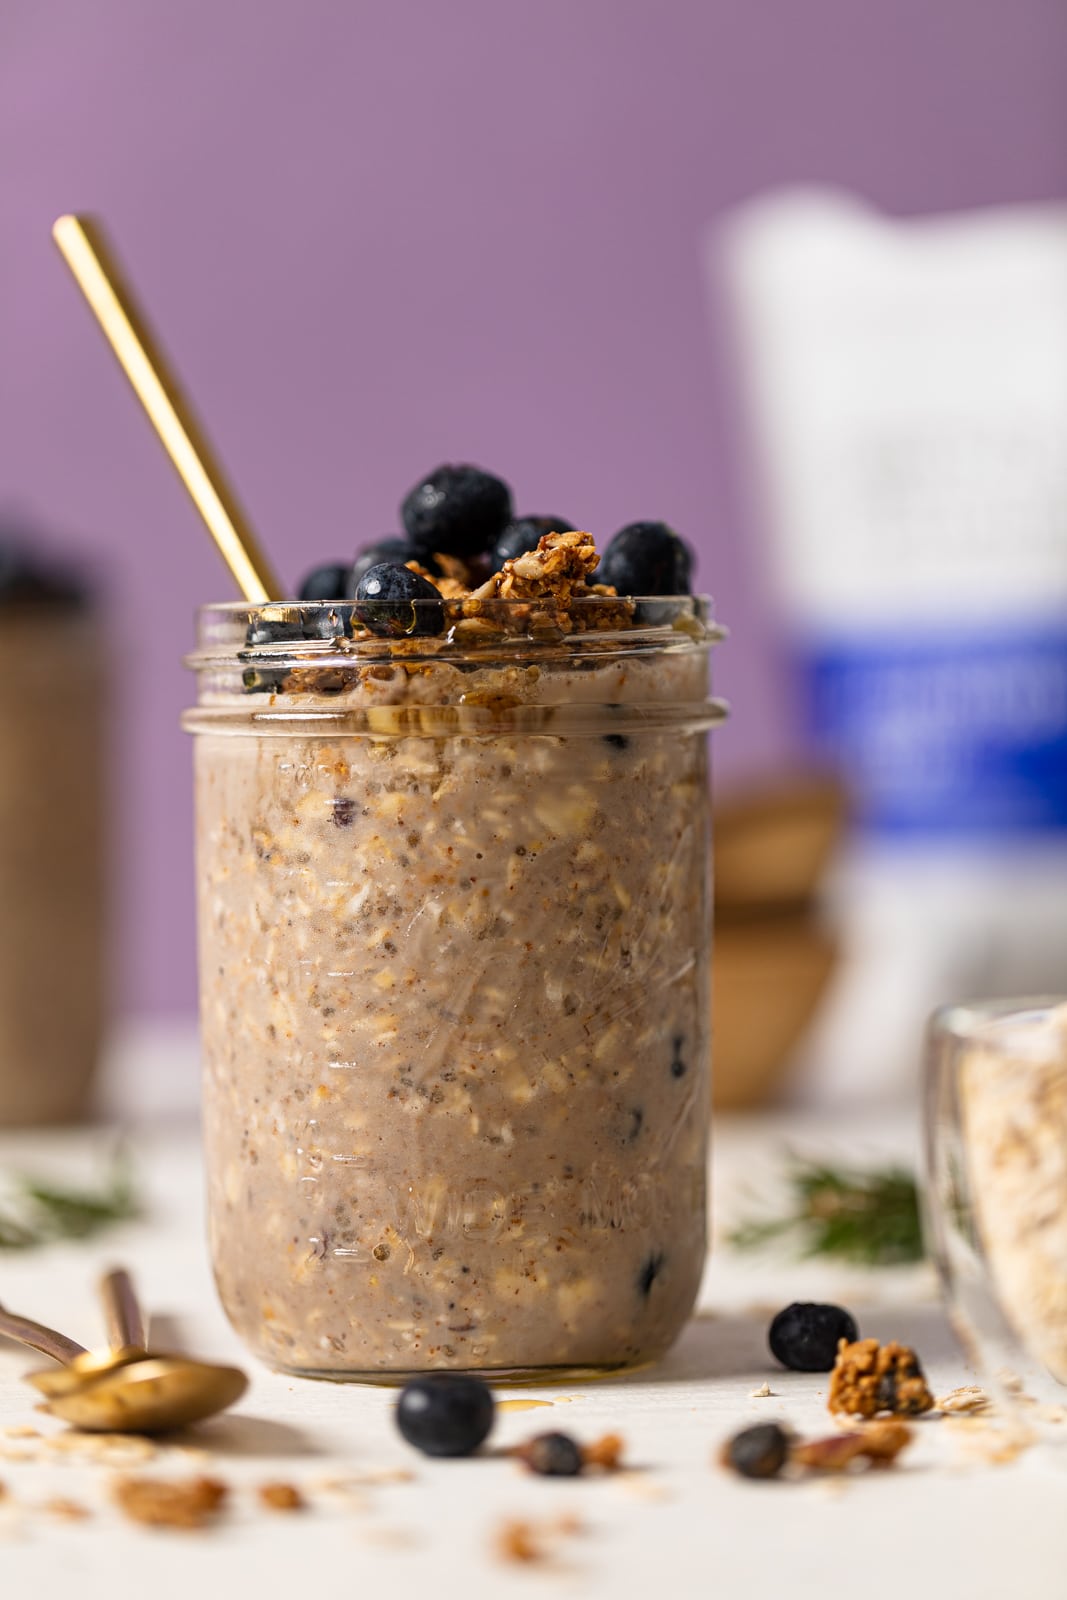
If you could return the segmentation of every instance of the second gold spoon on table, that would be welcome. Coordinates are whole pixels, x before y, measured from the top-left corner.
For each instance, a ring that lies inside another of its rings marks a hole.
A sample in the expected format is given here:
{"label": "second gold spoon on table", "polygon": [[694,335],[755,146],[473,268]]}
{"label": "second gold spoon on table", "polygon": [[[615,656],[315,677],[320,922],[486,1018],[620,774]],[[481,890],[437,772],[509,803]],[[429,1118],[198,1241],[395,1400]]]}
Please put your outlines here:
{"label": "second gold spoon on table", "polygon": [[247,1377],[239,1369],[196,1361],[183,1356],[150,1351],[146,1347],[144,1323],[128,1274],[120,1270],[109,1274],[101,1284],[111,1347],[108,1351],[89,1351],[52,1329],[0,1310],[0,1332],[55,1358],[62,1366],[30,1374],[28,1379],[45,1397],[44,1409],[86,1432],[158,1433],[176,1429],[210,1417],[234,1404],[247,1389]]}

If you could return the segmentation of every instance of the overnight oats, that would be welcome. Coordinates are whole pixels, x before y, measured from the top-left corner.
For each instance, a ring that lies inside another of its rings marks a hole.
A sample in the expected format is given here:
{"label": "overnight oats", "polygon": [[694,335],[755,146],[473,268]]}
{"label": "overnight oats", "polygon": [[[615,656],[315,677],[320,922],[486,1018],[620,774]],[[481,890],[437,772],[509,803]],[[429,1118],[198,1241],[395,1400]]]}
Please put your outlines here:
{"label": "overnight oats", "polygon": [[703,1267],[709,1080],[709,860],[706,731],[723,713],[708,697],[708,648],[716,636],[703,602],[686,596],[635,603],[594,582],[598,556],[587,533],[534,534],[539,541],[478,585],[430,569],[362,580],[348,603],[207,607],[201,618],[198,708],[185,719],[195,736],[201,987],[211,1239],[220,1298],[240,1335],[273,1366],[310,1375],[387,1379],[435,1367],[517,1373],[630,1365],[662,1355],[691,1311]]}

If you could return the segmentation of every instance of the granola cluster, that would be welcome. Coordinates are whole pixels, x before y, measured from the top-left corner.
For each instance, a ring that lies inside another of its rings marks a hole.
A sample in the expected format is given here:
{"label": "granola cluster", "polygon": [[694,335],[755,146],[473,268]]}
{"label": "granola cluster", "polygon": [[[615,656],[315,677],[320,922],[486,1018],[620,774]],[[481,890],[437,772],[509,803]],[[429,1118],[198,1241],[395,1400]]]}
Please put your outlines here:
{"label": "granola cluster", "polygon": [[895,1341],[882,1345],[877,1339],[869,1338],[848,1343],[842,1340],[830,1380],[828,1408],[833,1413],[873,1418],[883,1413],[898,1415],[916,1415],[932,1409],[934,1401],[925,1381],[918,1358],[912,1349]]}

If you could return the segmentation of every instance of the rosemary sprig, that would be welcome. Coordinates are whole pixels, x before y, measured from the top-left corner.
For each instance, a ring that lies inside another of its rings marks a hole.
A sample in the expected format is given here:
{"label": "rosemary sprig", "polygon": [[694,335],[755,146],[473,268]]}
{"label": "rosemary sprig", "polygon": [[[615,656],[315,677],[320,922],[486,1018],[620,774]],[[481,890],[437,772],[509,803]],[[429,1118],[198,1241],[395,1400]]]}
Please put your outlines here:
{"label": "rosemary sprig", "polygon": [[863,1266],[901,1265],[920,1261],[924,1253],[917,1189],[913,1175],[901,1166],[864,1170],[796,1159],[787,1177],[792,1199],[786,1214],[767,1220],[750,1220],[733,1231],[728,1240],[736,1249],[749,1250],[792,1237],[804,1257],[829,1257]]}
{"label": "rosemary sprig", "polygon": [[12,1195],[0,1209],[0,1250],[26,1250],[59,1240],[85,1239],[111,1225],[138,1216],[140,1209],[128,1156],[121,1148],[113,1157],[99,1188],[68,1188],[28,1174],[15,1175],[11,1181]]}

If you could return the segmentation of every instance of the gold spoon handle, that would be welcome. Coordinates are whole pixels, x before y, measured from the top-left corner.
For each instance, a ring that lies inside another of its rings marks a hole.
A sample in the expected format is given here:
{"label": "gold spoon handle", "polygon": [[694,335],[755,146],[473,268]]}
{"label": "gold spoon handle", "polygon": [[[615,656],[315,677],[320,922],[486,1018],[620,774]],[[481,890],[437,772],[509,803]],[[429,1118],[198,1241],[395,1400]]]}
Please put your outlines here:
{"label": "gold spoon handle", "polygon": [[102,330],[245,598],[254,605],[282,598],[281,587],[208,440],[118,266],[97,220],[73,214],[60,217],[53,226],[53,237]]}
{"label": "gold spoon handle", "polygon": [[34,1321],[8,1312],[0,1306],[0,1334],[36,1350],[63,1364],[68,1364],[86,1351],[84,1347],[56,1331]]}
{"label": "gold spoon handle", "polygon": [[114,1352],[134,1349],[147,1350],[147,1331],[144,1317],[128,1271],[120,1268],[108,1272],[101,1281],[100,1293],[104,1309],[109,1345]]}

